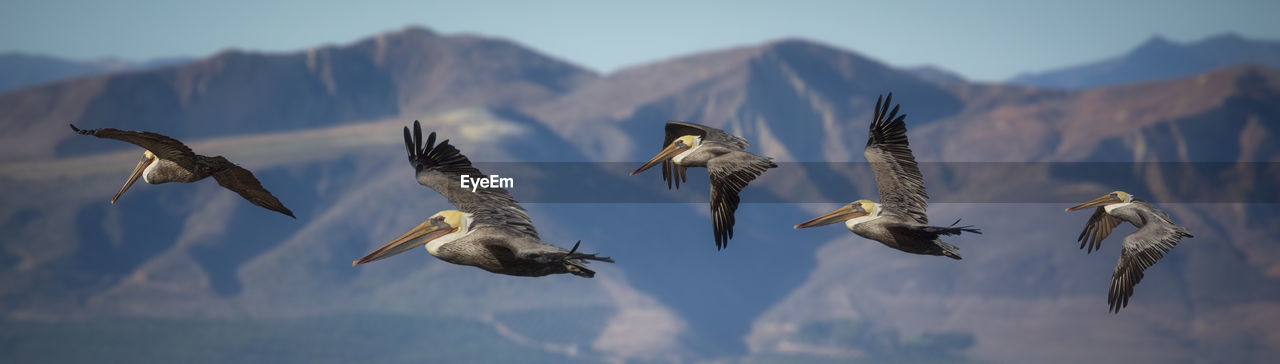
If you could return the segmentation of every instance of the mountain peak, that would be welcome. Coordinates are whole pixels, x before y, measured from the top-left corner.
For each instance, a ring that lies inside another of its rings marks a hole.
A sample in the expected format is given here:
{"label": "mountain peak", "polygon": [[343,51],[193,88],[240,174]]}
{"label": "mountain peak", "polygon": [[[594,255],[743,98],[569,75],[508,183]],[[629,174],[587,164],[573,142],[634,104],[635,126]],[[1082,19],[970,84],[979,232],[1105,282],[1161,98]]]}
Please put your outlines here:
{"label": "mountain peak", "polygon": [[1178,43],[1159,35],[1155,35],[1123,55],[1104,60],[1067,68],[1017,76],[1010,82],[1033,86],[1068,89],[1079,89],[1128,83],[1171,79],[1190,76],[1237,64],[1250,63],[1280,68],[1280,42],[1265,40],[1251,40],[1234,33],[1223,33],[1192,43]]}
{"label": "mountain peak", "polygon": [[1183,46],[1168,39],[1160,35],[1153,35],[1153,36],[1136,47],[1128,54],[1140,54],[1155,51],[1165,51],[1171,49],[1182,48]]}
{"label": "mountain peak", "polygon": [[419,25],[410,25],[400,29],[380,34],[378,37],[402,37],[406,38],[425,37],[437,37],[439,34],[427,27]]}

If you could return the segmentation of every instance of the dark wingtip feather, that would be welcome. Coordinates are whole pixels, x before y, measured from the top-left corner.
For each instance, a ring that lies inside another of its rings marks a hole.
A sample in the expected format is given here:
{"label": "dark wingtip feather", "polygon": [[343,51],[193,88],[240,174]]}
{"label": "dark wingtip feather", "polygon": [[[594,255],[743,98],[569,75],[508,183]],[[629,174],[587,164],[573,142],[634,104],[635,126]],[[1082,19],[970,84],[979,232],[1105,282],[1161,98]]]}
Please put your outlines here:
{"label": "dark wingtip feather", "polygon": [[414,143],[411,136],[409,128],[407,126],[403,128],[403,136],[406,149],[408,157],[411,162],[416,159],[417,151],[414,146]]}
{"label": "dark wingtip feather", "polygon": [[[423,151],[422,140],[422,130],[419,121],[415,120],[414,125],[414,137],[416,150]],[[430,145],[428,142],[428,146]]]}

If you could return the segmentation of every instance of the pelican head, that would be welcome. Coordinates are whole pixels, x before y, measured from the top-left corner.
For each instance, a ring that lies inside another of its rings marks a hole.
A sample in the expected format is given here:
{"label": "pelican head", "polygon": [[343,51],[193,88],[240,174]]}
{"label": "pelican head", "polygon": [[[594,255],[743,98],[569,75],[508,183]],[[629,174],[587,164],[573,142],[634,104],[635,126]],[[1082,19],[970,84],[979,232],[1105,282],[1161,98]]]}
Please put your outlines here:
{"label": "pelican head", "polygon": [[796,229],[827,225],[835,223],[842,222],[865,216],[876,216],[879,212],[878,204],[869,200],[858,200],[836,210],[811,220],[794,226],[795,230]]}
{"label": "pelican head", "polygon": [[1117,190],[1103,196],[1076,206],[1066,209],[1066,211],[1074,211],[1091,207],[1111,205],[1112,204],[1127,203],[1132,202],[1133,198],[1130,194],[1123,191],[1119,191]]}
{"label": "pelican head", "polygon": [[693,135],[684,135],[674,140],[654,157],[629,175],[633,176],[659,163],[667,161],[675,157],[681,153],[701,145],[701,137]]}
{"label": "pelican head", "polygon": [[127,190],[134,184],[139,177],[143,176],[148,166],[155,162],[157,158],[156,155],[148,150],[144,150],[144,154],[142,160],[138,162],[126,182],[113,198],[111,201],[112,204]]}
{"label": "pelican head", "polygon": [[469,215],[456,210],[446,210],[437,213],[407,232],[390,242],[352,263],[353,266],[379,260],[405,252],[421,245],[427,245],[427,249],[433,256],[437,254],[437,250],[441,245],[455,240],[463,236],[467,233],[469,222]]}

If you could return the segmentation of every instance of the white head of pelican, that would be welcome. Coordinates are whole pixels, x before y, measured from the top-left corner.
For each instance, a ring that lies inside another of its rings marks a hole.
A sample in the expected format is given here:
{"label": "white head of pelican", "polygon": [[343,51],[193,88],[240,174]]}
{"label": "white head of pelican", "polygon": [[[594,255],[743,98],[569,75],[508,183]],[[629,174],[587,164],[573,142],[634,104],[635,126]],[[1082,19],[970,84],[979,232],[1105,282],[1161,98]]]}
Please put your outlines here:
{"label": "white head of pelican", "polygon": [[125,183],[122,187],[112,199],[111,202],[113,205],[120,196],[134,184],[139,177],[142,177],[145,181],[147,180],[146,173],[149,168],[157,159],[156,155],[149,150],[144,150],[143,158],[138,163],[133,170]]}
{"label": "white head of pelican", "polygon": [[669,144],[661,151],[646,163],[630,174],[632,176],[648,169],[657,164],[670,160],[676,164],[681,165],[685,156],[689,155],[695,150],[702,146],[702,137],[694,135],[684,135],[677,138]]}
{"label": "white head of pelican", "polygon": [[1109,211],[1120,206],[1120,204],[1127,204],[1133,202],[1133,197],[1131,194],[1118,190],[1095,199],[1070,208],[1067,208],[1066,211],[1074,211],[1092,207],[1102,206],[1106,207]]}
{"label": "white head of pelican", "polygon": [[880,209],[878,204],[869,200],[858,200],[829,213],[800,224],[793,226],[797,229],[827,225],[840,222],[844,222],[847,228],[851,230],[858,224],[872,220],[880,217]]}
{"label": "white head of pelican", "polygon": [[445,244],[456,240],[468,234],[471,220],[470,215],[457,210],[445,210],[437,213],[402,235],[358,260],[353,262],[353,266],[383,259],[408,251],[421,245],[425,245],[429,253],[434,256],[438,256],[438,249]]}

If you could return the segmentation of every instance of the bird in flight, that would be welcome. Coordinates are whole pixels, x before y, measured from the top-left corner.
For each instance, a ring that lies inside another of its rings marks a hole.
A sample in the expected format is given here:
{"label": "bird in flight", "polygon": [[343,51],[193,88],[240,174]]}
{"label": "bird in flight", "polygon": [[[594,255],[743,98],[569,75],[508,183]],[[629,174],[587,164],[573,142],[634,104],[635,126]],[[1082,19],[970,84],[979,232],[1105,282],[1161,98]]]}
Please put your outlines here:
{"label": "bird in flight", "polygon": [[587,278],[593,277],[596,273],[586,267],[588,261],[614,262],[611,258],[578,252],[579,243],[567,250],[542,241],[525,211],[504,188],[479,188],[474,190],[462,187],[460,181],[462,175],[487,176],[472,165],[468,158],[446,140],[436,144],[436,135],[433,131],[423,144],[421,125],[415,120],[411,134],[409,127],[404,127],[404,138],[410,163],[415,169],[417,182],[441,194],[458,209],[440,211],[407,232],[354,262],[353,266],[387,258],[423,245],[430,254],[449,263],[472,266],[494,273],[518,276],[539,276],[567,273]]}
{"label": "bird in flight", "polygon": [[258,179],[248,170],[233,163],[221,156],[210,157],[196,154],[186,145],[175,139],[156,133],[140,131],[129,131],[110,128],[94,129],[80,129],[72,124],[71,128],[78,134],[123,141],[137,145],[145,149],[143,155],[123,186],[112,199],[110,203],[115,203],[136,181],[140,177],[149,184],[159,184],[172,182],[191,183],[212,176],[221,186],[237,193],[242,197],[255,205],[296,218],[293,213],[274,196],[262,186]]}

